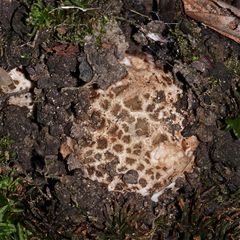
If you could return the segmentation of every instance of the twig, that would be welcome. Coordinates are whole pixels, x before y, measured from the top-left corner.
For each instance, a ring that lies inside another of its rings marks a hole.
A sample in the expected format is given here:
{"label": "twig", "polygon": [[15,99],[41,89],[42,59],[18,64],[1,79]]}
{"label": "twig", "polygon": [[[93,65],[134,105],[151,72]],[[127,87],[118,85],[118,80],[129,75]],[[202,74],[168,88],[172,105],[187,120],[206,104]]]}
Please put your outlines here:
{"label": "twig", "polygon": [[100,8],[83,8],[76,6],[61,6],[59,7],[54,9],[49,12],[50,13],[51,13],[57,10],[62,9],[77,9],[83,11],[81,12],[85,12],[93,10],[97,10]]}
{"label": "twig", "polygon": [[152,20],[149,16],[145,15],[134,10],[130,9],[129,11],[130,11],[136,14],[146,18],[149,20]]}

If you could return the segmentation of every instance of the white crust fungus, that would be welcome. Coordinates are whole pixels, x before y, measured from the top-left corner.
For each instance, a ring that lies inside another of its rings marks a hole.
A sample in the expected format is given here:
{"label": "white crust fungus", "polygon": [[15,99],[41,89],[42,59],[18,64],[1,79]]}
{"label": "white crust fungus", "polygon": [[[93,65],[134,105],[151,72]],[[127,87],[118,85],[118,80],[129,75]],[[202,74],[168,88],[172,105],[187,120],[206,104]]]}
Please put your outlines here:
{"label": "white crust fungus", "polygon": [[176,178],[184,176],[184,172],[188,172],[192,171],[194,164],[194,151],[198,144],[196,137],[192,136],[188,138],[184,138],[181,133],[183,129],[183,121],[186,114],[183,110],[177,110],[175,106],[177,102],[182,95],[182,91],[174,82],[172,77],[156,67],[152,61],[143,56],[128,56],[121,62],[126,64],[128,71],[128,75],[120,81],[112,85],[106,90],[94,90],[94,97],[88,110],[87,114],[88,116],[85,121],[80,121],[76,120],[71,131],[71,137],[68,137],[66,142],[62,144],[60,151],[67,160],[68,166],[70,170],[81,168],[86,177],[108,185],[109,191],[118,191],[122,192],[131,191],[137,192],[143,195],[153,194],[152,200],[157,201],[158,196],[168,187],[173,186]]}
{"label": "white crust fungus", "polygon": [[32,95],[29,91],[31,87],[31,81],[27,79],[23,73],[17,68],[12,69],[9,73],[4,70],[5,69],[0,68],[0,88],[2,92],[2,93],[11,95],[10,96],[7,103],[10,105],[16,105],[20,107],[27,107],[30,111],[31,113],[33,105],[32,99]]}

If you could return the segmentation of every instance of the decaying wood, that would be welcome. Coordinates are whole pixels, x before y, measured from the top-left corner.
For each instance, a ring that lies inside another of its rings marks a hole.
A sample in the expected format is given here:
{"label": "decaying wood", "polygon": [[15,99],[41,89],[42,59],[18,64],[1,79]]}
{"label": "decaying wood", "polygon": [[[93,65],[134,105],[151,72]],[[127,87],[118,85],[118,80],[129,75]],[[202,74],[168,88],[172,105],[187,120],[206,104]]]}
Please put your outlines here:
{"label": "decaying wood", "polygon": [[203,23],[221,34],[239,43],[240,43],[240,9],[234,7],[224,2],[217,0],[183,0],[184,10],[187,15],[192,18],[198,21]]}

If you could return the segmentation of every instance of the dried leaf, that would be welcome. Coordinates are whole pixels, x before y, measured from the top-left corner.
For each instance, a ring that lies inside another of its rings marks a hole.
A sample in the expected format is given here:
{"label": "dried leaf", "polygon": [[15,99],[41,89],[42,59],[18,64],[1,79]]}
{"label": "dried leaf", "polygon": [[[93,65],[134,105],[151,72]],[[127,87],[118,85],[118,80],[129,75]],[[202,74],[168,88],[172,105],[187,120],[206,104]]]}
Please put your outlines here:
{"label": "dried leaf", "polygon": [[183,0],[184,8],[186,14],[190,17],[205,24],[209,27],[213,29],[223,35],[239,43],[240,43],[240,10],[228,4],[221,1],[215,0]]}
{"label": "dried leaf", "polygon": [[5,87],[12,84],[12,79],[9,75],[8,72],[7,72],[2,68],[0,66],[0,87],[5,86]]}

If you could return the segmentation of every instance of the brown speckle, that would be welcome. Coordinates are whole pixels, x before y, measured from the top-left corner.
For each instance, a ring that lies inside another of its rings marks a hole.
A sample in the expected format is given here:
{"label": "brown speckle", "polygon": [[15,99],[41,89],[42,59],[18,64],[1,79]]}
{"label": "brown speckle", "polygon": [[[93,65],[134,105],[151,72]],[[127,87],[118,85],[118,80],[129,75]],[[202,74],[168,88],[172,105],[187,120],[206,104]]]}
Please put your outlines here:
{"label": "brown speckle", "polygon": [[113,146],[113,148],[117,153],[122,152],[124,148],[123,147],[121,144],[117,144]]}
{"label": "brown speckle", "polygon": [[118,160],[117,156],[115,156],[116,158],[110,162],[108,162],[105,166],[105,168],[107,172],[111,177],[112,175],[112,177],[117,175],[116,167],[119,163],[119,158]]}
{"label": "brown speckle", "polygon": [[16,88],[14,84],[13,83],[9,85],[8,84],[8,88],[11,90],[14,90]]}
{"label": "brown speckle", "polygon": [[142,103],[138,96],[134,96],[136,97],[133,97],[129,99],[124,101],[124,105],[128,108],[133,111],[138,111],[142,110]]}
{"label": "brown speckle", "polygon": [[151,119],[157,122],[159,121],[159,113],[158,112],[154,112],[154,113],[149,115]]}
{"label": "brown speckle", "polygon": [[95,171],[95,168],[94,167],[91,167],[87,168],[87,170],[89,175],[93,175]]}
{"label": "brown speckle", "polygon": [[133,165],[136,161],[137,160],[129,157],[126,157],[126,163],[130,165]]}
{"label": "brown speckle", "polygon": [[152,157],[150,155],[150,152],[148,150],[145,154],[146,157],[148,158]]}
{"label": "brown speckle", "polygon": [[142,147],[142,146],[141,142],[134,144],[133,148],[136,149],[141,149]]}
{"label": "brown speckle", "polygon": [[123,90],[126,90],[129,86],[129,84],[124,85],[118,86],[112,89],[112,90],[115,94],[117,96],[123,92],[125,91]]}
{"label": "brown speckle", "polygon": [[115,123],[114,125],[112,125],[108,131],[109,134],[112,135],[116,135],[117,132],[119,128],[118,127]]}
{"label": "brown speckle", "polygon": [[121,130],[119,130],[117,134],[117,136],[120,140],[123,134],[123,131]]}
{"label": "brown speckle", "polygon": [[92,155],[93,154],[93,150],[88,150],[85,154],[86,157],[88,157]]}
{"label": "brown speckle", "polygon": [[153,140],[152,144],[154,145],[152,146],[158,146],[159,144],[168,140],[167,136],[163,134],[159,133]]}
{"label": "brown speckle", "polygon": [[165,166],[163,166],[162,169],[163,171],[167,171],[169,169]]}
{"label": "brown speckle", "polygon": [[128,148],[127,147],[126,152],[130,154],[131,152],[131,148]]}
{"label": "brown speckle", "polygon": [[141,118],[137,119],[136,126],[135,124],[136,134],[139,136],[148,136],[149,134],[149,124],[146,119],[139,119]]}
{"label": "brown speckle", "polygon": [[89,98],[93,100],[99,98],[99,94],[100,95],[95,89],[91,89],[89,92]]}
{"label": "brown speckle", "polygon": [[20,83],[18,80],[13,80],[14,84],[17,85]]}
{"label": "brown speckle", "polygon": [[111,140],[111,143],[113,143],[117,142],[117,138],[115,137],[113,137],[109,140]]}
{"label": "brown speckle", "polygon": [[119,172],[123,172],[127,170],[127,167],[125,166],[123,166],[117,169]]}
{"label": "brown speckle", "polygon": [[104,153],[105,159],[110,161],[117,160],[118,160],[118,157],[116,156],[112,153],[108,151]]}
{"label": "brown speckle", "polygon": [[115,190],[119,190],[117,191],[123,190],[123,186],[124,187],[122,183],[118,183],[115,187]]}
{"label": "brown speckle", "polygon": [[153,174],[153,170],[151,169],[147,169],[146,172],[147,175],[152,175]]}
{"label": "brown speckle", "polygon": [[139,149],[137,149],[133,151],[133,154],[139,156],[140,156],[141,152],[141,150]]}
{"label": "brown speckle", "polygon": [[111,182],[112,181],[112,177],[111,176],[107,176],[106,180],[107,182]]}
{"label": "brown speckle", "polygon": [[96,158],[94,159],[101,160],[102,156],[100,153],[97,153],[97,155],[96,153],[94,157]]}
{"label": "brown speckle", "polygon": [[97,167],[98,170],[102,172],[105,172],[106,171],[105,166],[105,164],[99,164]]}
{"label": "brown speckle", "polygon": [[96,161],[91,157],[84,157],[82,160],[83,163],[86,164],[92,163]]}
{"label": "brown speckle", "polygon": [[156,178],[157,180],[160,179],[161,175],[158,171],[156,174]]}
{"label": "brown speckle", "polygon": [[157,103],[165,102],[166,101],[166,97],[164,91],[162,90],[157,92],[157,96],[155,97],[154,102]]}
{"label": "brown speckle", "polygon": [[94,111],[91,116],[91,122],[92,120],[91,124],[94,129],[98,129],[98,130],[103,128],[105,125],[105,119],[101,117],[101,113],[97,111]]}
{"label": "brown speckle", "polygon": [[139,181],[138,180],[139,175],[137,171],[133,170],[130,170],[126,172],[123,176],[123,181],[128,184],[135,184]]}
{"label": "brown speckle", "polygon": [[175,114],[171,114],[170,118],[174,121],[176,120],[176,115]]}
{"label": "brown speckle", "polygon": [[144,178],[140,178],[139,181],[139,183],[143,188],[147,186],[147,182]]}
{"label": "brown speckle", "polygon": [[130,135],[126,135],[122,137],[122,141],[125,143],[129,144],[131,141]]}
{"label": "brown speckle", "polygon": [[150,160],[146,158],[144,158],[144,161],[148,164],[150,164]]}
{"label": "brown speckle", "polygon": [[110,105],[109,101],[105,99],[101,102],[100,106],[101,104],[101,106],[104,110],[108,110]]}
{"label": "brown speckle", "polygon": [[97,148],[99,149],[103,149],[107,148],[108,144],[107,139],[103,137],[101,139],[100,137],[97,141]]}
{"label": "brown speckle", "polygon": [[130,124],[134,122],[135,120],[135,118],[131,116],[130,115],[128,111],[124,109],[117,115],[119,116],[117,116],[119,120],[124,121],[125,121]]}
{"label": "brown speckle", "polygon": [[150,104],[148,105],[146,110],[149,112],[153,112],[153,111],[155,108],[155,104]]}
{"label": "brown speckle", "polygon": [[127,133],[129,130],[129,126],[125,123],[123,123],[122,126],[123,130]]}
{"label": "brown speckle", "polygon": [[172,85],[172,79],[166,76],[162,76],[162,77],[164,80],[168,85]]}
{"label": "brown speckle", "polygon": [[143,164],[139,164],[137,168],[137,170],[141,171],[145,169],[143,168],[145,168]]}
{"label": "brown speckle", "polygon": [[148,100],[150,98],[150,94],[149,93],[145,93],[147,94],[144,94],[144,98]]}
{"label": "brown speckle", "polygon": [[96,176],[99,177],[103,177],[103,176],[102,172],[96,170]]}
{"label": "brown speckle", "polygon": [[160,183],[155,183],[153,186],[154,189],[161,189],[162,188],[162,184]]}
{"label": "brown speckle", "polygon": [[115,104],[112,109],[111,112],[114,116],[118,116],[117,115],[120,111],[121,110],[121,106],[119,104]]}
{"label": "brown speckle", "polygon": [[111,92],[109,92],[107,96],[112,99],[114,98],[114,94]]}

